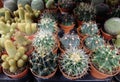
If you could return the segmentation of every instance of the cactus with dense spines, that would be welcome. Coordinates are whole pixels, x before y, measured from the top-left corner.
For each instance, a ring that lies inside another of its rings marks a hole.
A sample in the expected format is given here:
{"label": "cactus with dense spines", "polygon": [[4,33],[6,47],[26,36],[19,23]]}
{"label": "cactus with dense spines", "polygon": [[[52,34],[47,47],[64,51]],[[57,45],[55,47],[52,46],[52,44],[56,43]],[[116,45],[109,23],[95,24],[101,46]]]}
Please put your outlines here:
{"label": "cactus with dense spines", "polygon": [[62,54],[59,61],[60,65],[60,69],[63,73],[67,75],[67,77],[65,78],[72,79],[71,77],[75,77],[73,78],[76,79],[80,78],[86,74],[89,68],[89,64],[88,66],[89,62],[89,56],[86,54],[85,53],[83,50],[75,48],[70,48],[72,49],[68,49],[64,54],[63,52],[63,56]]}
{"label": "cactus with dense spines", "polygon": [[80,48],[78,47],[82,44],[80,44],[80,39],[78,35],[76,34],[64,34],[64,35],[61,39],[60,37],[61,46],[64,46],[62,47],[66,49],[75,48]]}
{"label": "cactus with dense spines", "polygon": [[17,2],[18,6],[20,3],[24,8],[26,4],[31,5],[31,1],[33,0],[18,0]]}
{"label": "cactus with dense spines", "polygon": [[42,77],[47,76],[51,74],[56,71],[57,65],[57,61],[56,63],[57,59],[57,55],[52,53],[53,52],[49,52],[47,53],[43,51],[34,51],[31,55],[30,59],[29,60],[29,61],[31,65],[31,67],[30,68],[33,73],[37,75]]}
{"label": "cactus with dense spines", "polygon": [[107,33],[111,35],[118,35],[120,32],[120,18],[111,18],[107,20],[104,25],[104,28]]}
{"label": "cactus with dense spines", "polygon": [[94,52],[91,58],[91,61],[95,68],[99,70],[101,72],[107,74],[113,75],[113,73],[117,72],[119,67],[120,67],[120,62],[119,64],[120,56],[116,54],[118,53],[117,49],[111,49],[111,47],[109,46],[103,46],[101,47]]}
{"label": "cactus with dense spines", "polygon": [[102,38],[98,35],[93,35],[95,36],[89,36],[85,39],[84,43],[87,48],[94,51],[94,50],[99,48],[99,47],[104,45],[104,39]]}
{"label": "cactus with dense spines", "polygon": [[91,21],[87,23],[83,23],[83,24],[80,28],[82,29],[80,30],[82,34],[91,36],[97,34],[99,32],[97,24],[95,22],[91,22]]}
{"label": "cactus with dense spines", "polygon": [[31,8],[37,10],[43,10],[44,8],[44,4],[43,0],[32,0],[31,4]]}
{"label": "cactus with dense spines", "polygon": [[86,21],[94,20],[96,15],[96,10],[93,6],[92,4],[88,4],[88,3],[81,2],[74,10],[74,14],[76,15],[78,20],[88,22]]}

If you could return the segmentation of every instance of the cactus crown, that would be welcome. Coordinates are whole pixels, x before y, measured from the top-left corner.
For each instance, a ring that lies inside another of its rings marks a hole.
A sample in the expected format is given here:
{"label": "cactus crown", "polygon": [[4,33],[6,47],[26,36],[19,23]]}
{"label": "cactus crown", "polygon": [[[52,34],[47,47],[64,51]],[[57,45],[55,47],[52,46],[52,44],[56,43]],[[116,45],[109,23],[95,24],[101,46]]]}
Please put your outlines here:
{"label": "cactus crown", "polygon": [[120,56],[118,55],[117,54],[117,49],[111,49],[111,47],[109,46],[102,46],[102,47],[96,50],[92,56],[92,59],[91,60],[94,65],[96,68],[97,69],[103,73],[112,74],[116,72],[116,69],[117,71],[120,66],[119,59],[120,61]]}
{"label": "cactus crown", "polygon": [[76,48],[71,48],[73,49],[69,49],[62,55],[61,56],[61,57],[59,61],[60,61],[61,70],[69,76],[74,76],[72,77],[81,75],[88,70],[89,66],[88,67],[89,62],[89,58],[88,55],[86,55],[84,51]]}
{"label": "cactus crown", "polygon": [[29,60],[29,61],[31,65],[31,70],[36,74],[42,76],[47,76],[52,73],[54,72],[57,67],[57,62],[56,64],[57,57],[58,56],[52,53],[53,52],[45,53],[44,52],[42,53],[36,52],[34,51],[31,56]]}
{"label": "cactus crown", "polygon": [[57,25],[55,21],[49,18],[44,18],[42,19],[41,19],[39,24],[37,25],[40,27],[40,31],[43,30],[41,31],[45,30],[49,30],[47,31],[53,33],[57,31]]}
{"label": "cactus crown", "polygon": [[74,48],[78,48],[80,45],[80,39],[78,35],[76,34],[70,33],[72,34],[63,34],[65,35],[61,38],[60,39],[62,46],[66,49]]}
{"label": "cactus crown", "polygon": [[83,21],[87,21],[85,22],[92,20],[94,20],[96,14],[96,10],[93,6],[92,4],[88,4],[88,3],[81,2],[74,10],[74,14],[78,17],[78,20]]}
{"label": "cactus crown", "polygon": [[104,39],[97,35],[93,35],[95,36],[90,36],[85,39],[85,46],[91,50],[93,50],[97,49],[101,46],[104,45]]}
{"label": "cactus crown", "polygon": [[82,27],[81,28],[81,33],[84,34],[91,35],[89,36],[97,34],[99,30],[98,31],[98,27],[96,23],[92,22],[87,22],[89,23],[83,23]]}

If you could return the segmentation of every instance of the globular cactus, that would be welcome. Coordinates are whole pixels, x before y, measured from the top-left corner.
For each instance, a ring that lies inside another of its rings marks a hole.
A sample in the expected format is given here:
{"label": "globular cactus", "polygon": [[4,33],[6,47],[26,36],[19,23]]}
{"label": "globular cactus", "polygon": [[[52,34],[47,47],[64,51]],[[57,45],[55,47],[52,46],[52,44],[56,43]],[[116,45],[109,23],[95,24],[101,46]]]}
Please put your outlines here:
{"label": "globular cactus", "polygon": [[89,62],[89,56],[86,54],[85,53],[83,50],[75,48],[70,48],[72,49],[69,49],[64,53],[61,55],[59,62],[60,69],[67,77],[66,78],[70,79],[74,80],[72,79],[76,79],[80,78],[86,74],[89,68],[89,64],[88,66]]}
{"label": "globular cactus", "polygon": [[91,21],[87,23],[83,23],[82,27],[81,25],[81,30],[80,30],[82,34],[91,36],[97,34],[99,32],[97,24],[95,22],[91,22]]}
{"label": "globular cactus", "polygon": [[53,52],[44,53],[46,52],[42,51],[41,52],[40,54],[39,51],[34,51],[31,55],[31,56],[29,60],[29,61],[31,65],[31,67],[30,68],[32,72],[38,76],[41,76],[39,77],[43,78],[55,72],[57,68],[57,61],[56,63],[57,59],[57,55],[52,53]]}
{"label": "globular cactus", "polygon": [[72,34],[74,33],[70,34],[64,34],[64,36],[60,38],[61,46],[63,46],[64,49],[77,48],[79,48],[81,44],[80,41],[81,41],[78,35],[76,34]]}
{"label": "globular cactus", "polygon": [[96,10],[93,6],[93,5],[87,3],[81,2],[74,10],[74,14],[76,15],[78,20],[87,22],[91,20],[94,20],[96,15]]}
{"label": "globular cactus", "polygon": [[32,0],[31,5],[32,9],[39,10],[43,10],[44,8],[44,4],[43,0]]}
{"label": "globular cactus", "polygon": [[17,5],[21,4],[24,8],[26,4],[31,5],[31,1],[33,0],[18,0],[17,3]]}
{"label": "globular cactus", "polygon": [[95,50],[104,45],[104,39],[97,35],[97,37],[95,34],[94,36],[90,36],[85,39],[84,43],[87,48],[94,51]]}
{"label": "globular cactus", "polygon": [[115,38],[114,45],[118,48],[120,48],[120,35],[117,35],[116,40]]}
{"label": "globular cactus", "polygon": [[119,62],[120,57],[118,54],[117,56],[118,50],[116,49],[111,49],[111,46],[103,46],[101,47],[95,51],[92,55],[91,60],[92,63],[95,67],[97,69],[101,72],[105,74],[108,74],[113,75],[113,72],[114,74],[118,72],[118,68],[120,67],[120,63]]}
{"label": "globular cactus", "polygon": [[48,0],[45,5],[46,5],[46,8],[55,8],[55,7],[54,3],[55,4],[54,0]]}
{"label": "globular cactus", "polygon": [[[120,18],[116,18],[118,17],[114,18],[111,18],[106,21],[104,25],[104,28],[107,33],[111,35],[118,35],[120,32]],[[116,28],[117,28],[117,29],[116,30]]]}

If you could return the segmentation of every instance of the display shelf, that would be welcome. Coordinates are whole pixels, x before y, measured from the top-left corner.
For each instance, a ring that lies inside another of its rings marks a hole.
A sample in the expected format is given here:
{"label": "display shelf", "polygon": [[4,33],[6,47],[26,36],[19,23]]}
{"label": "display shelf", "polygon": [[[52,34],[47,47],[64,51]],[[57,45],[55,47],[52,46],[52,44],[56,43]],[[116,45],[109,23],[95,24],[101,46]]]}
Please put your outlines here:
{"label": "display shelf", "polygon": [[71,80],[67,79],[58,71],[54,77],[49,79],[42,79],[35,77],[34,78],[34,82],[111,82],[112,78],[108,78],[103,80],[96,79],[89,74],[88,74],[82,78],[77,80]]}

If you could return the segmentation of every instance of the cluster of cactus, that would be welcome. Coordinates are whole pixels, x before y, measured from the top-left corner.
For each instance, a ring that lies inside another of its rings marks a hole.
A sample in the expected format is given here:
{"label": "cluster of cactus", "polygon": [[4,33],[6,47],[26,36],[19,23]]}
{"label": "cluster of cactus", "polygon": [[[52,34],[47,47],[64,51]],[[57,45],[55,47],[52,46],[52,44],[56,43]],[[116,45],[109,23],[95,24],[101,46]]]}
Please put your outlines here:
{"label": "cluster of cactus", "polygon": [[120,32],[120,18],[116,18],[118,17],[114,18],[111,18],[106,21],[104,25],[104,30],[111,35],[118,35]]}
{"label": "cluster of cactus", "polygon": [[60,24],[62,24],[66,26],[71,26],[69,25],[75,24],[75,20],[74,16],[68,14],[65,14],[61,15],[61,16],[59,20]]}
{"label": "cluster of cactus", "polygon": [[111,49],[111,47],[109,46],[101,46],[101,48],[97,49],[94,53],[91,58],[91,61],[95,67],[97,69],[101,72],[103,73],[112,75],[112,74],[116,72],[114,71],[117,71],[120,66],[119,59],[120,61],[120,56],[116,54],[118,53],[117,49]]}
{"label": "cluster of cactus", "polygon": [[95,36],[88,36],[85,40],[84,42],[86,47],[89,49],[94,51],[95,50],[104,45],[104,39],[102,38],[98,35],[93,35]]}
{"label": "cluster of cactus", "polygon": [[48,30],[49,33],[53,33],[57,31],[58,27],[57,29],[57,25],[56,21],[50,18],[42,18],[38,24],[38,26],[40,29],[40,31],[43,31]]}
{"label": "cluster of cactus", "polygon": [[37,23],[19,23],[18,22],[17,27],[19,30],[20,31],[26,34],[27,35],[31,35],[37,32]]}
{"label": "cluster of cactus", "polygon": [[91,21],[87,23],[83,23],[82,27],[81,25],[81,30],[80,30],[82,34],[89,35],[89,36],[97,34],[99,32],[97,24],[95,22],[91,22]]}
{"label": "cluster of cactus", "polygon": [[56,63],[57,57],[57,55],[52,53],[53,52],[49,52],[47,53],[43,51],[39,52],[34,51],[31,55],[30,60],[29,58],[30,65],[31,63],[31,68],[30,68],[32,72],[39,76],[44,76],[42,77],[50,75],[52,73],[56,70],[57,66],[57,61]]}
{"label": "cluster of cactus", "polygon": [[93,6],[92,4],[81,2],[74,10],[74,14],[76,15],[78,20],[87,22],[91,20],[94,20],[96,15],[96,10]]}
{"label": "cluster of cactus", "polygon": [[82,44],[80,44],[80,39],[78,35],[76,34],[72,34],[74,33],[70,34],[64,34],[64,35],[61,39],[60,37],[60,41],[62,45],[65,49],[76,48],[80,48],[78,47]]}
{"label": "cluster of cactus", "polygon": [[69,76],[72,77],[78,77],[79,79],[79,75],[81,77],[86,74],[89,68],[88,63],[89,65],[89,56],[86,54],[85,53],[83,50],[75,48],[71,48],[73,49],[69,49],[62,55],[61,56],[59,61],[60,63],[60,68],[66,75],[67,73],[68,78]]}
{"label": "cluster of cactus", "polygon": [[120,19],[120,6],[117,7],[119,8],[116,8],[112,9],[111,13],[111,17],[119,17]]}
{"label": "cluster of cactus", "polygon": [[23,47],[16,48],[14,44],[11,40],[6,40],[5,43],[5,47],[7,54],[8,55],[4,54],[3,54],[1,58],[3,61],[2,65],[3,69],[8,70],[13,73],[16,73],[16,71],[25,66],[27,61],[28,57],[29,56],[25,55],[26,49]]}
{"label": "cluster of cactus", "polygon": [[24,8],[26,4],[31,5],[32,0],[18,0],[17,3],[17,5],[21,4]]}

